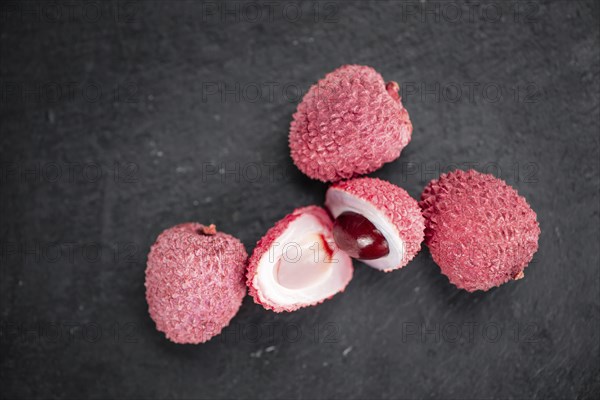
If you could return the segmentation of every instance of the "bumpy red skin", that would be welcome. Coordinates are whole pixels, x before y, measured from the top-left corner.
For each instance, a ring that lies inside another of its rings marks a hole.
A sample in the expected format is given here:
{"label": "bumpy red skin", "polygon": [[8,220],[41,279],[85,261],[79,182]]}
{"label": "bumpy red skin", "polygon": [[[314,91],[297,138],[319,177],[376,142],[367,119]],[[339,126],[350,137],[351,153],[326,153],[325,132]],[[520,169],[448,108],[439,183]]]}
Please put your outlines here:
{"label": "bumpy red skin", "polygon": [[447,174],[442,174],[438,180],[431,181],[423,191],[420,204],[426,219],[425,239],[434,260],[451,282],[459,288],[472,292],[478,290],[486,291],[510,280],[523,278],[523,269],[528,265],[537,249],[540,230],[535,213],[524,198],[502,180],[488,174],[483,174],[473,170],[465,171],[458,170]]}
{"label": "bumpy red skin", "polygon": [[354,196],[370,203],[382,212],[397,229],[400,237],[406,246],[404,256],[400,264],[383,270],[389,272],[401,268],[408,264],[420,251],[424,236],[424,220],[417,201],[413,198],[403,189],[389,182],[375,178],[364,177],[340,182],[333,184],[331,188],[342,190]]}
{"label": "bumpy red skin", "polygon": [[246,292],[244,274],[247,258],[247,253],[242,243],[232,236],[214,231],[214,226],[206,227],[197,223],[184,223],[163,231],[152,246],[148,256],[145,286],[150,316],[155,321],[157,329],[165,334],[168,339],[176,343],[190,343],[195,344],[205,342],[222,331],[238,311]]}
{"label": "bumpy red skin", "polygon": [[316,84],[311,87],[299,105],[291,123],[289,138],[292,159],[299,169],[311,178],[323,181],[335,181],[369,173],[398,158],[402,149],[411,141],[412,127],[407,110],[403,106],[398,92],[399,88],[398,83],[390,82],[386,85],[381,75],[371,67],[355,65],[345,65],[328,74]]}
{"label": "bumpy red skin", "polygon": [[[247,284],[249,289],[249,293],[254,299],[255,303],[262,305],[266,309],[276,312],[291,312],[300,308],[317,305],[333,297],[318,300],[312,303],[293,306],[283,306],[269,302],[268,298],[261,293],[258,288],[254,287],[253,281],[258,269],[258,265],[261,258],[273,245],[288,227],[290,223],[302,215],[308,213],[312,214],[319,219],[322,224],[327,230],[331,231],[333,227],[333,222],[327,212],[323,208],[316,206],[306,206],[295,210],[276,223],[258,242],[248,262],[247,277]],[[338,293],[343,292],[349,281]]]}

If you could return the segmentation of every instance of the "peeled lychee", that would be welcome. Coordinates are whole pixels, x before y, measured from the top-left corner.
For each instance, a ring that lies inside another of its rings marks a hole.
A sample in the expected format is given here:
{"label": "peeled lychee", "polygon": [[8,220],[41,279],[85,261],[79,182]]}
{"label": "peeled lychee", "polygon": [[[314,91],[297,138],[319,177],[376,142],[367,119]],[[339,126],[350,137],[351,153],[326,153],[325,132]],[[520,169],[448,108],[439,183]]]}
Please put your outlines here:
{"label": "peeled lychee", "polygon": [[167,338],[176,343],[202,343],[220,333],[238,311],[246,292],[244,273],[248,256],[242,243],[234,237],[224,233],[216,232],[214,225],[206,226],[196,223],[184,223],[163,231],[152,246],[148,256],[145,286],[150,315],[159,331],[164,332]]}
{"label": "peeled lychee", "polygon": [[420,205],[426,220],[425,240],[434,260],[451,282],[459,288],[469,291],[481,290],[485,291],[513,279],[521,279],[524,275],[523,271],[537,250],[540,230],[535,213],[524,198],[502,180],[488,174],[484,174],[473,170],[465,171],[458,170],[447,174],[442,174],[439,179],[431,181],[422,192]]}
{"label": "peeled lychee", "polygon": [[299,105],[291,123],[289,138],[292,159],[299,169],[311,178],[323,181],[335,181],[369,173],[398,158],[402,149],[411,141],[412,127],[407,110],[403,106],[398,92],[400,88],[396,82],[385,83],[381,75],[371,67],[356,65],[345,65],[328,74],[316,84],[311,87]]}
{"label": "peeled lychee", "polygon": [[349,256],[335,248],[332,233],[333,222],[325,210],[316,206],[309,206],[296,210],[275,224],[258,243],[249,260],[247,276],[247,284],[256,303],[276,312],[291,311],[320,303],[343,290],[352,278],[353,270],[352,262]]}
{"label": "peeled lychee", "polygon": [[334,238],[339,248],[368,265],[379,270],[390,271],[403,267],[419,252],[424,235],[424,220],[417,202],[403,189],[389,182],[374,178],[358,178],[333,184],[326,193],[326,206],[335,219]]}

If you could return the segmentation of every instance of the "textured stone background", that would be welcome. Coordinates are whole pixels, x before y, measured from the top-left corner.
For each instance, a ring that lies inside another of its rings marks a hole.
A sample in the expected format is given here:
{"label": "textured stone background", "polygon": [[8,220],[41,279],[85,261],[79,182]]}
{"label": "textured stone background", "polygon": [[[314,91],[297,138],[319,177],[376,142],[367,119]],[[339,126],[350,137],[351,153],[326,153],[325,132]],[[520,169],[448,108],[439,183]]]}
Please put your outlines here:
{"label": "textured stone background", "polygon": [[[590,398],[600,395],[599,300],[599,5],[593,1],[495,2],[422,2],[376,1],[259,3],[182,1],[26,3],[2,2],[0,31],[1,113],[1,153],[0,388],[2,398],[48,397],[133,398],[480,398],[497,397]],[[295,169],[287,153],[287,126],[300,97],[316,79],[345,62],[373,65],[388,80],[398,81],[415,127],[412,141],[397,161],[372,174],[400,185],[416,198],[427,181],[456,166],[491,172],[515,186],[537,211],[542,231],[539,250],[524,279],[485,293],[468,294],[451,286],[425,250],[404,269],[387,275],[357,264],[354,279],[344,293],[317,307],[280,315],[263,310],[247,297],[239,313],[222,335],[202,346],[174,346],[157,331],[147,314],[143,284],[146,253],[160,230],[183,221],[198,220],[240,237],[250,252],[258,239],[277,220],[297,206],[322,203],[326,186],[308,179]]]}

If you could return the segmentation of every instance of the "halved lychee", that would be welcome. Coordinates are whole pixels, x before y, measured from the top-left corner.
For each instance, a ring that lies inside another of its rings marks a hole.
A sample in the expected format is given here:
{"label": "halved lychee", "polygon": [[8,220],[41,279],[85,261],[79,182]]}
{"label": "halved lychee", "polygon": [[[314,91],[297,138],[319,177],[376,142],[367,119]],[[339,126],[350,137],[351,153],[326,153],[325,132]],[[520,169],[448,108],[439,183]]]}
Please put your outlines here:
{"label": "halved lychee", "polygon": [[353,270],[351,258],[336,247],[332,236],[333,222],[325,210],[316,206],[309,206],[295,210],[274,225],[258,243],[249,261],[247,276],[247,284],[256,303],[277,312],[286,311],[293,311],[299,308],[318,304],[342,291],[352,278]]}
{"label": "halved lychee", "polygon": [[326,196],[326,206],[335,219],[333,232],[336,244],[342,251],[372,267],[386,272],[403,267],[419,252],[424,236],[424,220],[417,202],[403,189],[389,182],[374,178],[359,178],[334,184],[328,190]]}

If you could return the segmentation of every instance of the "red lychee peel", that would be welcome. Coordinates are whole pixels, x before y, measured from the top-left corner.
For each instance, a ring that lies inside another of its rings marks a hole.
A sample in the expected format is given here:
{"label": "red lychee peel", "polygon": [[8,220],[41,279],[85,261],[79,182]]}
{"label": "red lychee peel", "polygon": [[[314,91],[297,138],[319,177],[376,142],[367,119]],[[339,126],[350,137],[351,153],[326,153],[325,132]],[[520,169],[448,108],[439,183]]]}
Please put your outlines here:
{"label": "red lychee peel", "polygon": [[339,182],[332,185],[331,189],[341,190],[370,203],[384,214],[398,230],[398,234],[405,244],[405,252],[402,261],[399,265],[383,270],[387,272],[401,268],[410,262],[419,253],[424,237],[424,220],[417,201],[413,198],[403,189],[389,182],[375,178],[365,177]]}
{"label": "red lychee peel", "polygon": [[391,82],[386,85],[381,75],[371,67],[356,65],[345,65],[328,74],[316,84],[311,87],[299,105],[291,123],[289,138],[292,159],[299,169],[311,178],[323,181],[335,181],[369,173],[398,158],[402,149],[411,141],[412,127],[407,110],[402,106],[397,83]]}
{"label": "red lychee peel", "polygon": [[[292,221],[304,214],[309,213],[316,217],[327,230],[331,230],[333,226],[333,222],[325,209],[317,206],[306,206],[295,210],[276,223],[258,242],[249,260],[246,278],[246,282],[249,289],[249,293],[253,298],[256,304],[260,304],[265,308],[277,312],[291,312],[300,308],[317,305],[334,296],[318,300],[312,303],[292,306],[283,306],[269,302],[268,297],[261,293],[259,288],[255,287],[253,282],[254,278],[257,273],[260,259],[269,250],[288,227]],[[338,293],[343,292],[350,280],[348,280],[344,286]]]}
{"label": "red lychee peel", "polygon": [[524,270],[537,250],[540,230],[536,214],[524,198],[502,180],[488,174],[483,174],[473,170],[465,171],[458,170],[447,174],[442,174],[439,179],[431,181],[422,192],[420,204],[426,221],[425,240],[434,260],[451,282],[459,288],[469,291],[481,290],[485,291],[513,279],[521,279]]}
{"label": "red lychee peel", "polygon": [[167,338],[176,343],[202,343],[220,333],[238,311],[246,292],[244,273],[248,255],[242,243],[233,236],[216,231],[214,226],[206,226],[196,223],[184,223],[163,231],[152,246],[148,256],[145,286],[150,315],[159,331],[164,332]]}

